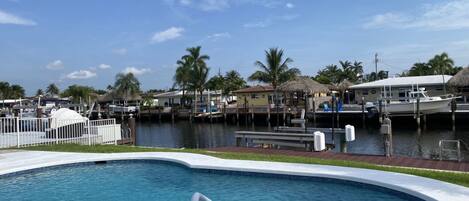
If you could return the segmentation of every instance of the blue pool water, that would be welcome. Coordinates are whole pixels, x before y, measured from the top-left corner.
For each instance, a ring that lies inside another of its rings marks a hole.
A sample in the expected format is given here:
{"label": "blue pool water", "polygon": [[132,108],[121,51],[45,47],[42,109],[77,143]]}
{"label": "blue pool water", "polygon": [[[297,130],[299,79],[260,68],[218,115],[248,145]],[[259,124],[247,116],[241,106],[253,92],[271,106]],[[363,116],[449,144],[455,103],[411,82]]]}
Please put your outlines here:
{"label": "blue pool water", "polygon": [[420,200],[405,194],[379,187],[352,182],[347,182],[339,180],[303,177],[221,171],[195,170],[173,163],[149,161],[122,161],[103,164],[88,163],[80,165],[64,166],[42,169],[24,173],[0,177],[0,200],[26,200],[30,201],[63,200],[98,200],[129,201],[133,200],[166,201],[189,201],[194,192],[201,192],[215,201],[245,201],[292,200],[296,201],[307,200],[327,201],[334,200],[361,200],[359,201],[374,200],[388,201],[393,200]]}

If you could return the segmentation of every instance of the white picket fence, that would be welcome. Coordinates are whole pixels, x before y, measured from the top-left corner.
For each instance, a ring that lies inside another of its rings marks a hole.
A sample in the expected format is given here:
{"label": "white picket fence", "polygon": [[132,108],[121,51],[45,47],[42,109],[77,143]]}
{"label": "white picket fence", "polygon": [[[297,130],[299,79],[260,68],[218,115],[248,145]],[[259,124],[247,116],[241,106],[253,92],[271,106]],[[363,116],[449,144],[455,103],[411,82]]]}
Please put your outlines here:
{"label": "white picket fence", "polygon": [[86,145],[107,144],[117,144],[117,140],[121,140],[121,129],[119,124],[116,124],[116,119],[89,120],[85,118],[84,119],[62,120],[51,118],[19,118],[15,117],[11,118],[7,117],[5,118],[0,118],[0,148],[22,147],[53,144],[70,143]]}

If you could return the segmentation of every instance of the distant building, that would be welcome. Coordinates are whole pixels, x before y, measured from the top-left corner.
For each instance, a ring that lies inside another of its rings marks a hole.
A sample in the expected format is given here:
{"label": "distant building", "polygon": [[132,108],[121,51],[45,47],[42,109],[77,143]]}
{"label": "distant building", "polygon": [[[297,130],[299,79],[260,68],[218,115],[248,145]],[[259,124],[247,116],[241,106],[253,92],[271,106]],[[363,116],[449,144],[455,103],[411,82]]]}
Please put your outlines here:
{"label": "distant building", "polygon": [[[161,93],[153,96],[157,103],[157,106],[169,107],[182,105],[182,95],[183,95],[182,91],[178,90],[179,91],[173,91]],[[216,103],[213,104],[217,104],[220,102],[224,101],[220,90],[216,90],[218,91],[204,91],[202,94],[202,102],[204,103],[198,103],[200,104],[204,104],[207,102],[208,98],[208,94],[210,94],[210,100]],[[184,95],[186,96],[186,105],[190,105],[192,104],[192,100],[194,97],[194,92],[192,91],[186,91]],[[197,101],[200,102],[200,94],[201,93],[197,92]]]}
{"label": "distant building", "polygon": [[[232,92],[233,94],[237,96],[237,101],[238,107],[242,107],[245,103],[249,106],[266,106],[272,104],[274,104],[274,89],[272,86],[268,85],[260,86],[262,85],[256,85],[258,86],[254,86],[237,90]],[[281,101],[281,97],[279,97],[280,102]],[[278,95],[281,95],[280,91]]]}
{"label": "distant building", "polygon": [[355,101],[360,102],[362,96],[366,102],[372,102],[377,100],[382,97],[388,97],[392,100],[405,100],[408,96],[407,92],[413,89],[416,90],[419,88],[423,88],[427,91],[429,96],[435,96],[444,95],[444,82],[445,84],[453,77],[449,75],[431,75],[429,76],[419,76],[399,77],[389,78],[381,80],[374,81],[351,86],[349,89],[353,90],[355,94]]}

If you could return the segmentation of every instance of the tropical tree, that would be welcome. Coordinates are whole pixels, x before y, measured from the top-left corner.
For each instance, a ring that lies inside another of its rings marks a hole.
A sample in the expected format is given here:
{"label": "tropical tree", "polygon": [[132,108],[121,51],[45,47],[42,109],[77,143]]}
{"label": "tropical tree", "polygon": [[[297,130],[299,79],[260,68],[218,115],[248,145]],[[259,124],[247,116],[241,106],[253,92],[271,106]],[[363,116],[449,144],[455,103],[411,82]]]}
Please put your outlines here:
{"label": "tropical tree", "polygon": [[63,97],[67,97],[71,98],[72,102],[76,103],[80,103],[80,100],[85,100],[89,98],[89,97],[93,97],[94,99],[94,88],[88,86],[72,85],[70,86],[62,92],[61,96]]}
{"label": "tropical tree", "polygon": [[431,68],[429,64],[420,62],[419,63],[415,63],[411,68],[406,74],[408,76],[417,76],[432,75],[433,73]]}
{"label": "tropical tree", "polygon": [[137,95],[140,91],[140,83],[133,73],[129,73],[125,74],[124,73],[120,73],[116,75],[116,80],[114,86],[115,91],[118,95],[123,97],[124,99],[124,103],[126,103],[129,96],[133,96]]}
{"label": "tropical tree", "polygon": [[388,77],[389,72],[387,71],[380,70],[380,72],[379,70],[377,75],[375,72],[373,72],[369,74],[365,75],[365,80],[369,82],[377,80],[389,78]]}
{"label": "tropical tree", "polygon": [[223,93],[226,95],[232,92],[233,91],[243,88],[246,86],[246,82],[240,75],[237,71],[233,70],[226,72],[225,76],[224,77],[224,86]]}
{"label": "tropical tree", "polygon": [[49,85],[48,85],[46,89],[46,94],[50,96],[55,96],[60,94],[60,91],[58,87],[53,83]]}
{"label": "tropical tree", "polygon": [[313,78],[318,82],[324,84],[336,84],[340,83],[342,75],[342,71],[337,65],[331,64],[332,65],[328,65],[323,69],[318,71],[317,75]]}
{"label": "tropical tree", "polygon": [[108,85],[106,88],[107,91],[111,91],[115,89],[114,88],[112,85]]}
{"label": "tropical tree", "polygon": [[0,98],[2,99],[6,99],[11,97],[9,97],[10,95],[10,84],[7,82],[0,82]]}
{"label": "tropical tree", "polygon": [[432,59],[429,60],[428,64],[430,67],[434,75],[438,75],[439,74],[443,75],[446,73],[452,72],[452,69],[454,65],[454,61],[450,58],[449,57],[447,53],[443,52],[443,53],[439,55],[435,55]]}
{"label": "tropical tree", "polygon": [[265,64],[260,61],[256,61],[254,64],[262,69],[253,73],[248,79],[252,81],[257,81],[271,84],[275,90],[282,83],[292,79],[297,76],[301,74],[299,69],[295,68],[289,68],[289,65],[294,61],[288,57],[284,59],[284,53],[282,49],[275,48],[271,48],[265,51]]}
{"label": "tropical tree", "polygon": [[444,78],[445,73],[449,73],[453,71],[454,61],[450,58],[449,57],[447,53],[443,52],[443,53],[439,55],[435,55],[434,58],[430,59],[428,63],[431,68],[431,69],[435,75],[440,74],[442,75],[442,82],[445,95],[446,93],[446,87],[445,76]]}
{"label": "tropical tree", "polygon": [[[200,94],[200,100],[202,103],[202,97],[204,88],[207,81],[208,73],[209,73],[209,69],[207,66],[206,61],[210,59],[209,55],[201,54],[201,46],[199,46],[195,47],[188,48],[185,50],[189,53],[188,54],[183,56],[182,59],[189,62],[191,70],[190,71],[191,77],[189,83],[189,87],[194,90],[194,97],[196,93],[197,90]],[[196,104],[194,100],[194,105]],[[196,110],[195,106],[194,109]]]}
{"label": "tropical tree", "polygon": [[182,90],[182,99],[181,97],[184,107],[186,103],[186,99],[185,95],[186,89],[189,84],[191,80],[192,61],[191,61],[189,57],[186,57],[182,59],[177,61],[178,68],[177,66],[176,72],[173,78],[173,79],[175,83],[174,84],[179,86]]}
{"label": "tropical tree", "polygon": [[216,75],[209,79],[206,84],[206,88],[212,90],[224,90],[225,86],[225,82],[226,84],[224,77],[220,75]]}
{"label": "tropical tree", "polygon": [[11,85],[10,90],[10,97],[14,99],[18,99],[25,96],[25,91],[23,87],[19,85],[15,84],[13,85]]}
{"label": "tropical tree", "polygon": [[44,91],[42,89],[38,89],[36,92],[36,97],[43,96],[44,95]]}

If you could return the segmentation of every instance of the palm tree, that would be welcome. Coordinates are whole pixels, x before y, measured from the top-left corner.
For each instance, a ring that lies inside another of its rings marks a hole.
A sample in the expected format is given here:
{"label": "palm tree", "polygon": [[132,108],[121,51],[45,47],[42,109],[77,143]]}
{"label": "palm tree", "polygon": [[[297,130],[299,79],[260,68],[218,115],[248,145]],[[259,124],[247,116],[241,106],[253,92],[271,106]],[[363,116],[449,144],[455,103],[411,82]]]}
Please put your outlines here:
{"label": "palm tree", "polygon": [[253,73],[248,79],[252,81],[258,81],[271,84],[275,90],[276,90],[279,85],[287,81],[292,79],[298,75],[301,74],[299,69],[295,68],[289,68],[288,64],[292,63],[294,61],[290,58],[286,57],[288,58],[283,59],[283,50],[276,48],[271,48],[265,51],[266,61],[265,59],[266,65],[260,61],[256,61],[254,64],[262,69]]}
{"label": "palm tree", "polygon": [[54,96],[58,95],[60,92],[59,88],[53,83],[49,85],[48,85],[46,89],[46,94],[47,94],[53,97]]}
{"label": "palm tree", "polygon": [[226,94],[228,94],[231,92],[245,87],[246,86],[246,82],[245,81],[236,70],[232,70],[227,72],[226,73],[224,77],[225,83],[224,91],[222,91]]}
{"label": "palm tree", "polygon": [[426,63],[415,63],[411,68],[408,73],[407,75],[410,76],[415,76],[432,75],[433,73],[431,67]]}
{"label": "palm tree", "polygon": [[451,72],[453,70],[454,62],[448,55],[448,54],[444,52],[440,55],[435,55],[434,58],[430,59],[428,63],[432,70],[435,75],[437,74],[441,74],[442,76],[443,86],[444,92],[446,95],[446,86],[445,81],[444,74],[447,73]]}
{"label": "palm tree", "polygon": [[178,66],[176,70],[176,72],[173,78],[175,85],[177,85],[182,88],[182,98],[183,106],[187,105],[186,104],[185,94],[186,88],[191,80],[191,65],[192,63],[189,57],[184,57],[186,58],[177,61]]}
{"label": "palm tree", "polygon": [[270,83],[273,87],[275,92],[275,102],[277,113],[277,127],[279,122],[279,114],[277,88],[280,84],[292,79],[301,74],[299,69],[295,68],[289,68],[289,64],[293,62],[292,58],[286,57],[288,58],[283,59],[283,50],[276,48],[271,48],[265,51],[265,56],[266,56],[265,60],[266,64],[265,64],[260,61],[256,61],[254,64],[262,69],[253,73],[248,79],[253,81],[255,80],[266,83]]}
{"label": "palm tree", "polygon": [[11,97],[9,97],[10,95],[10,84],[7,82],[0,82],[0,98],[2,99],[6,99]]}
{"label": "palm tree", "polygon": [[72,85],[63,91],[61,96],[64,97],[70,97],[74,103],[78,103],[82,102],[79,100],[83,100],[86,99],[91,96],[93,95],[91,94],[95,91],[94,88],[86,86],[74,85]]}
{"label": "palm tree", "polygon": [[[201,46],[198,46],[196,47],[187,48],[186,50],[188,54],[183,56],[182,59],[190,62],[191,70],[190,72],[191,76],[190,83],[189,81],[190,88],[194,90],[194,97],[196,93],[196,91],[199,91],[200,95],[200,100],[202,103],[202,97],[204,88],[206,83],[209,70],[207,66],[206,61],[210,59],[211,58],[207,55],[200,54]],[[194,101],[194,109],[196,112],[196,101]]]}
{"label": "palm tree", "polygon": [[10,90],[10,94],[11,98],[18,99],[25,96],[25,91],[23,87],[19,85],[15,84],[13,85],[11,85]]}
{"label": "palm tree", "polygon": [[44,94],[43,90],[42,89],[38,89],[36,92],[36,97],[43,96]]}
{"label": "palm tree", "polygon": [[123,97],[124,99],[124,104],[128,103],[127,102],[127,98],[130,96],[134,96],[140,92],[140,83],[137,78],[132,74],[134,73],[128,73],[126,74],[120,73],[116,75],[116,80],[114,86],[115,89],[118,95]]}

